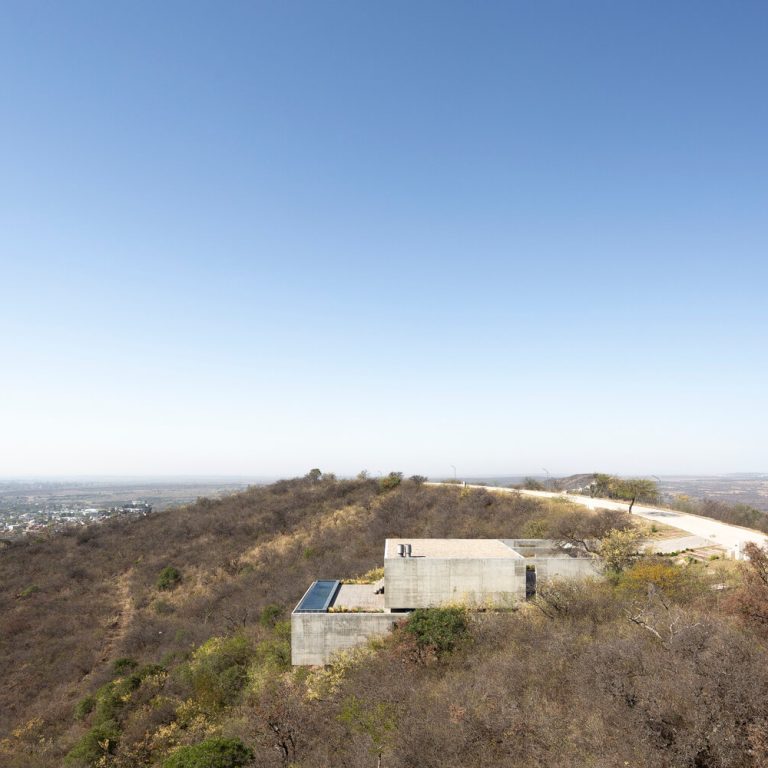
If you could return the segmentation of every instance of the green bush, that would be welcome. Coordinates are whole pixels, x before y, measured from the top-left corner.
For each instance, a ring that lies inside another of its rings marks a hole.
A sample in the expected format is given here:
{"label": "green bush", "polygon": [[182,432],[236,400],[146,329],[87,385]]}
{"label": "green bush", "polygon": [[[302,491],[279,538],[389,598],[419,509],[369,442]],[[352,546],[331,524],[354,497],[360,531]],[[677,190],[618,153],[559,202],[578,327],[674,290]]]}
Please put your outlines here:
{"label": "green bush", "polygon": [[101,687],[95,694],[96,703],[94,708],[94,722],[98,724],[117,719],[118,715],[128,701],[130,694],[141,685],[141,677],[135,673],[127,677],[117,679]]}
{"label": "green bush", "polygon": [[280,638],[261,641],[256,647],[255,652],[255,657],[258,663],[262,666],[268,667],[277,671],[286,671],[291,669],[291,649],[289,640]]}
{"label": "green bush", "polygon": [[274,626],[278,620],[282,612],[281,608],[277,605],[273,604],[268,604],[261,612],[259,618],[259,622],[262,627],[270,628]]}
{"label": "green bush", "polygon": [[237,739],[217,738],[210,738],[197,744],[181,748],[163,762],[163,768],[240,768],[247,765],[254,757],[253,751]]}
{"label": "green bush", "polygon": [[157,664],[149,664],[135,670],[136,662],[130,659],[118,659],[113,663],[113,668],[128,673],[109,682],[99,688],[95,694],[84,699],[77,705],[75,712],[75,718],[82,719],[93,711],[93,724],[101,724],[108,721],[117,720],[134,692],[140,687],[145,678],[166,672],[165,668]]}
{"label": "green bush", "polygon": [[282,620],[275,623],[273,631],[275,637],[290,641],[291,635],[291,624],[290,620]]}
{"label": "green bush", "polygon": [[79,720],[83,720],[94,710],[96,703],[96,698],[92,695],[88,695],[79,701],[75,707],[74,714],[75,719]]}
{"label": "green bush", "polygon": [[419,651],[424,652],[432,652],[438,657],[453,650],[467,636],[468,626],[466,611],[460,607],[417,609],[410,615],[403,629],[412,636]]}
{"label": "green bush", "polygon": [[157,589],[163,591],[168,591],[177,587],[182,582],[182,576],[180,571],[176,568],[172,566],[166,566],[159,574],[156,584]]}
{"label": "green bush", "polygon": [[132,659],[123,657],[114,661],[112,666],[113,672],[117,675],[124,675],[137,667],[138,663]]}
{"label": "green bush", "polygon": [[108,720],[95,725],[85,734],[65,757],[65,765],[75,768],[93,768],[103,764],[103,758],[115,751],[119,740],[120,732],[116,720]]}
{"label": "green bush", "polygon": [[241,634],[233,637],[216,637],[212,638],[195,650],[183,675],[191,686],[199,703],[208,710],[219,710],[235,701],[247,681],[249,665],[254,656],[254,649],[250,640]]}
{"label": "green bush", "polygon": [[142,682],[148,677],[165,673],[168,671],[163,664],[156,664],[150,663],[141,667],[132,677],[137,677]]}

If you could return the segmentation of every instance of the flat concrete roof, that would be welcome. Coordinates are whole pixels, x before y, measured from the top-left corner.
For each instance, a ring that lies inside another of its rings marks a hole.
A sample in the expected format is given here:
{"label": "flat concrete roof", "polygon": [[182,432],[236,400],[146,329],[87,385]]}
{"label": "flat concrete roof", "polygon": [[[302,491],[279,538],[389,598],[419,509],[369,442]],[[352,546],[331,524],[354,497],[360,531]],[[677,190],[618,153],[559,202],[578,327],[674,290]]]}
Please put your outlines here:
{"label": "flat concrete roof", "polygon": [[383,579],[373,584],[342,584],[339,589],[330,607],[335,608],[359,609],[365,611],[383,611],[385,607],[385,600],[383,592],[379,594],[375,594],[383,585]]}
{"label": "flat concrete roof", "polygon": [[551,540],[512,539],[503,541],[506,545],[518,552],[526,558],[572,558],[578,556],[578,552],[559,549],[554,541]]}
{"label": "flat concrete roof", "polygon": [[499,539],[419,539],[395,538],[385,540],[385,559],[398,559],[398,544],[410,544],[412,548],[411,556],[415,558],[485,559],[519,559],[523,556]]}

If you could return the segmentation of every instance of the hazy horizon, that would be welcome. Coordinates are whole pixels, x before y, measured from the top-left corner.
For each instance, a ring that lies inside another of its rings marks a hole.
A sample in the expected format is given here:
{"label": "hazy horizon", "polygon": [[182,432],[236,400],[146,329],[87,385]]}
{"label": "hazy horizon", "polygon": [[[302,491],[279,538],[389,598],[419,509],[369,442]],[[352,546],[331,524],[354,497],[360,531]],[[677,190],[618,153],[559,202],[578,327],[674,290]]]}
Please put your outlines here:
{"label": "hazy horizon", "polygon": [[766,6],[760,3],[632,4],[304,3],[30,3],[11,0],[0,9],[0,84],[2,88],[0,222],[2,374],[0,378],[0,473],[11,476],[291,476],[315,467],[342,474],[399,470],[437,476],[464,475],[570,473],[575,465],[620,474],[729,474],[765,465],[768,311],[768,152]]}
{"label": "hazy horizon", "polygon": [[[226,482],[234,483],[243,482],[258,482],[268,483],[283,479],[289,479],[301,476],[306,473],[284,473],[271,475],[228,475],[224,474],[178,475],[49,475],[0,475],[0,483],[29,482],[74,483],[78,482],[107,483],[157,482],[173,483]],[[505,472],[501,473],[481,472],[469,474],[457,474],[458,479],[521,478],[529,477],[536,478],[561,478],[575,475],[588,474],[592,471],[575,471],[555,473],[535,472]],[[718,472],[714,473],[666,473],[659,475],[653,475],[646,473],[629,473],[625,476],[633,475],[650,477],[656,476],[662,479],[706,477],[728,477],[739,478],[768,477],[768,472]],[[453,469],[449,467],[448,471],[432,473],[429,477],[433,479],[449,479],[453,477]],[[325,471],[342,478],[355,478],[359,473],[338,473],[326,467]],[[389,472],[373,472],[366,470],[371,477],[382,477]],[[410,474],[420,474],[415,469]],[[388,471],[401,471],[396,468]]]}

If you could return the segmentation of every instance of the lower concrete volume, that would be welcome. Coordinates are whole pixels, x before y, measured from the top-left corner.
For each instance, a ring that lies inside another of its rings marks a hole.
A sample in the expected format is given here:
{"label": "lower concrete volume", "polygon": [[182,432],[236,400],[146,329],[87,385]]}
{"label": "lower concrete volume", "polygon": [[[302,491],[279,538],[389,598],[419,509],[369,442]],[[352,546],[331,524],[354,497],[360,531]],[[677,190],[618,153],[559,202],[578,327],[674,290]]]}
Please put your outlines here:
{"label": "lower concrete volume", "polygon": [[386,635],[400,617],[389,613],[294,613],[291,618],[291,649],[293,665],[324,665],[330,663],[336,653],[364,644],[369,638]]}

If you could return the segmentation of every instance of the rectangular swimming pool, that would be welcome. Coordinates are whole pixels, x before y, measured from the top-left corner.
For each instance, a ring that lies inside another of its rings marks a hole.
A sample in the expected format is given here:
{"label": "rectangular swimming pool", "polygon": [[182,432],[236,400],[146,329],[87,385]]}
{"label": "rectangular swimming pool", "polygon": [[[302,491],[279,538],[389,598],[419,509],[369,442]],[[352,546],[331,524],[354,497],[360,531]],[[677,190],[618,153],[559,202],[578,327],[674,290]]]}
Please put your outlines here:
{"label": "rectangular swimming pool", "polygon": [[331,604],[336,595],[341,584],[339,580],[320,580],[314,582],[310,587],[294,610],[295,613],[311,613],[326,612]]}

